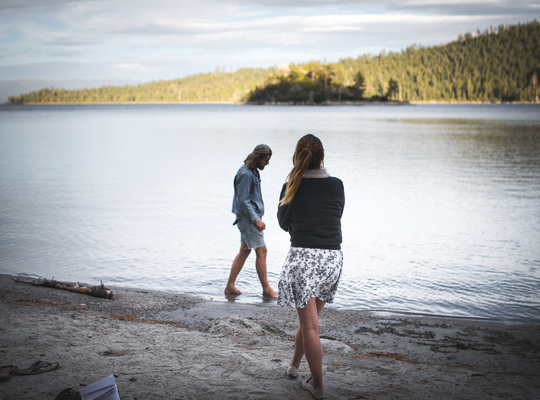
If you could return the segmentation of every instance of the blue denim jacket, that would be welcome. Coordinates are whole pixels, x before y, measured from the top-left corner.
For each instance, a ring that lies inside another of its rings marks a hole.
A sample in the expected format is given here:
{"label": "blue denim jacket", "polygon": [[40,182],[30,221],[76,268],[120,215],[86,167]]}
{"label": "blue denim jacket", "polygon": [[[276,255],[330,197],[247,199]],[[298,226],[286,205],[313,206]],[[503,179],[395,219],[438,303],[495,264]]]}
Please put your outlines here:
{"label": "blue denim jacket", "polygon": [[248,219],[255,223],[264,216],[264,206],[261,189],[260,178],[256,172],[248,168],[245,163],[238,171],[234,179],[234,195],[232,207],[232,211],[236,216],[235,225],[239,219]]}

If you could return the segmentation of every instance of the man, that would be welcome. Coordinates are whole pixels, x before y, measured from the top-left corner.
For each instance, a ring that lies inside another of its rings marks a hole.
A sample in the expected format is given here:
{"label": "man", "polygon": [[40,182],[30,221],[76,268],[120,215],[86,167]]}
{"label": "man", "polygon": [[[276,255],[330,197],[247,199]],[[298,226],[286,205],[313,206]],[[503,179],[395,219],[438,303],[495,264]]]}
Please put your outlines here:
{"label": "man", "polygon": [[263,170],[269,163],[272,153],[268,145],[260,144],[248,156],[234,178],[234,194],[232,212],[237,216],[233,225],[237,225],[241,235],[241,244],[240,249],[232,264],[229,279],[225,290],[226,294],[239,295],[243,293],[235,287],[235,281],[252,249],[255,249],[256,257],[256,268],[263,290],[263,297],[277,298],[277,292],[272,289],[268,282],[266,264],[267,249],[264,240],[265,223],[261,220],[264,213],[264,205],[261,191],[259,170]]}

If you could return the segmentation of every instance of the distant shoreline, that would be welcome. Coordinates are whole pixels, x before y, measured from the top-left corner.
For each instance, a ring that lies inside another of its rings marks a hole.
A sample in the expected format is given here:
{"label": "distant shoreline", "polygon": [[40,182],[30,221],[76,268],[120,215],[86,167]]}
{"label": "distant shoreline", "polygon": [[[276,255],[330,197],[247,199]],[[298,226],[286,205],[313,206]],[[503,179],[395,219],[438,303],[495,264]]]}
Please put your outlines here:
{"label": "distant shoreline", "polygon": [[228,101],[189,102],[98,102],[84,102],[64,103],[38,102],[15,104],[5,103],[1,105],[8,106],[43,105],[148,105],[152,104],[161,105],[176,105],[174,104],[191,105],[218,104],[226,104],[242,106],[244,105],[263,106],[273,105],[274,106],[320,106],[371,105],[408,105],[441,104],[471,105],[482,104],[519,104],[540,105],[540,102],[517,102],[499,101],[495,102],[479,101],[471,101],[467,102],[461,101],[448,101],[431,100],[427,101],[353,101],[331,102],[325,102],[318,104],[314,104],[287,102],[270,102],[262,104],[254,102],[243,103]]}

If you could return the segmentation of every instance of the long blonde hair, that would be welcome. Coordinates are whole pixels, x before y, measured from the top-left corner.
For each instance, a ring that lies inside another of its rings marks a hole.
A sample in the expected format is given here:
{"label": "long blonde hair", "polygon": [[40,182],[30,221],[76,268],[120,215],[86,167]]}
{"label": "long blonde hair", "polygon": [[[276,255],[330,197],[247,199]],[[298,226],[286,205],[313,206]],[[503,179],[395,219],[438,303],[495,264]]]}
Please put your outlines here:
{"label": "long blonde hair", "polygon": [[298,189],[304,173],[309,169],[318,169],[320,168],[324,158],[324,149],[321,141],[316,136],[309,134],[302,137],[297,143],[294,155],[293,156],[293,168],[288,176],[288,180],[284,197],[280,200],[280,205],[284,205],[290,203],[293,199]]}

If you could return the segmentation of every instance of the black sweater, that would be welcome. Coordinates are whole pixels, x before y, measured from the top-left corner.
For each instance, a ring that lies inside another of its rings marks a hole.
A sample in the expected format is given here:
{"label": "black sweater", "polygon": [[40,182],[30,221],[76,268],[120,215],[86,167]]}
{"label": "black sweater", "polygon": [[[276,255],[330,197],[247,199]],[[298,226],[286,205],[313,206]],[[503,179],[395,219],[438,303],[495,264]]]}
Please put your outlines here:
{"label": "black sweater", "polygon": [[[341,217],[344,209],[345,199],[343,183],[340,179],[329,176],[324,169],[319,170],[308,170],[302,179],[297,192],[291,202],[278,208],[277,216],[281,228],[289,232],[291,240],[291,247],[297,247],[331,249],[340,249],[342,240],[341,225]],[[285,195],[286,184],[284,184],[281,192],[280,199]]]}

